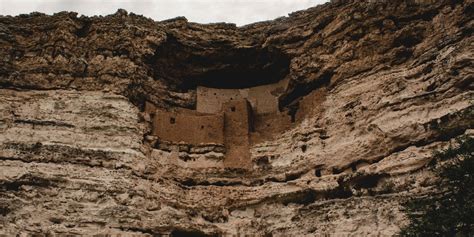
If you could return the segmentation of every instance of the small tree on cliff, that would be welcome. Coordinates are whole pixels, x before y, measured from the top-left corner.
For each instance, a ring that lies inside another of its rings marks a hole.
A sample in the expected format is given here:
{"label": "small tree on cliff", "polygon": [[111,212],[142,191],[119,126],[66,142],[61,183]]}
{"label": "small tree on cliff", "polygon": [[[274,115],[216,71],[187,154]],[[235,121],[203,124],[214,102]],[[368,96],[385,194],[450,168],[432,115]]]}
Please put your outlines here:
{"label": "small tree on cliff", "polygon": [[435,161],[446,161],[447,165],[440,169],[439,175],[445,183],[447,187],[442,193],[433,197],[427,197],[415,199],[410,201],[405,204],[408,216],[411,223],[400,232],[401,236],[474,236],[474,137],[464,137],[457,140],[457,144],[435,154]]}

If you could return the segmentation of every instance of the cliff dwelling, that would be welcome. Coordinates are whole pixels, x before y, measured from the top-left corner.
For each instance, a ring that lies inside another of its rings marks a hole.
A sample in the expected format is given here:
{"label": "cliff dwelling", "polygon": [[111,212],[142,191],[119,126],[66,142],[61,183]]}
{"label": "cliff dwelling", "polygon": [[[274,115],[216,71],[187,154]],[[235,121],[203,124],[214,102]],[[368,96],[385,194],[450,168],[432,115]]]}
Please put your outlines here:
{"label": "cliff dwelling", "polygon": [[179,144],[196,146],[203,145],[215,145],[223,147],[225,156],[223,163],[224,168],[247,169],[251,168],[250,153],[250,146],[290,127],[292,122],[292,116],[279,111],[279,97],[286,89],[287,81],[283,80],[276,83],[240,89],[213,88],[198,86],[196,90],[196,109],[177,108],[170,110],[159,108],[148,101],[145,105],[145,111],[151,116],[152,126],[151,135],[158,137],[157,143]]}
{"label": "cliff dwelling", "polygon": [[[474,0],[333,0],[327,3],[273,20],[241,26],[225,23],[198,24],[181,17],[161,21],[120,10],[111,15],[90,17],[72,12],[61,12],[50,15],[37,12],[15,16],[0,16],[0,216],[0,236],[112,236],[217,237],[399,236],[408,223],[425,224],[423,220],[413,222],[422,212],[406,207],[407,201],[425,200],[435,211],[450,210],[450,215],[442,213],[429,216],[435,225],[425,229],[438,232],[407,235],[412,236],[473,236],[473,224],[474,168]],[[454,166],[449,172],[456,180],[445,179],[442,168]],[[450,193],[461,200],[437,198]],[[464,160],[470,173],[460,173]],[[143,8],[155,10],[146,0]],[[209,1],[187,1],[207,5]],[[469,181],[461,190],[461,180]],[[447,221],[453,226],[438,225]]]}

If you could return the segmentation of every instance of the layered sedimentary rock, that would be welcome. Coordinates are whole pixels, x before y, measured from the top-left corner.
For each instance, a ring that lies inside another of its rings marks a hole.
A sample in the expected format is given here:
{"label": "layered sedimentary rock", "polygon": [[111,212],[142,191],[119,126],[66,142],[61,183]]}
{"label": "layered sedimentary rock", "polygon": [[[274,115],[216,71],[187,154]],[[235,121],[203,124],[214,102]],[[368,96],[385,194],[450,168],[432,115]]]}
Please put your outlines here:
{"label": "layered sedimentary rock", "polygon": [[[335,1],[271,21],[239,27],[229,24],[195,24],[181,18],[158,22],[120,10],[116,14],[104,17],[79,17],[74,13],[63,12],[50,16],[38,13],[0,19],[0,234],[12,235],[20,233],[59,234],[124,234],[169,236],[311,236],[329,234],[340,236],[393,235],[407,222],[400,205],[408,198],[437,191],[439,183],[432,170],[426,167],[432,158],[433,151],[446,147],[454,138],[473,133],[473,57],[474,2],[470,0],[458,1]],[[279,121],[278,116],[290,116],[293,122],[283,129],[269,129],[251,138],[248,169],[236,169],[223,166],[228,148],[221,144],[190,144],[158,142],[153,134],[153,122],[144,105],[148,102],[163,110],[196,110],[198,86],[227,89],[240,89],[276,83],[287,80],[287,87],[279,93],[278,114],[257,116],[256,125]]]}

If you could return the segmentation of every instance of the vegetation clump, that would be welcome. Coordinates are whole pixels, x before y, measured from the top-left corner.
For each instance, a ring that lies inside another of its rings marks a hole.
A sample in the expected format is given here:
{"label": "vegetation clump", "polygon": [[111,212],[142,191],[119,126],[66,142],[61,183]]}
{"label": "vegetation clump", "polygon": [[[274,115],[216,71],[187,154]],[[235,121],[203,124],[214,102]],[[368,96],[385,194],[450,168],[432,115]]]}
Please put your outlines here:
{"label": "vegetation clump", "polygon": [[441,187],[445,187],[437,195],[426,197],[416,198],[407,202],[405,205],[410,224],[400,231],[401,236],[474,236],[474,137],[465,136],[457,140],[456,145],[451,145],[449,148],[436,153],[432,165],[434,166],[442,161],[443,165],[438,171],[439,175],[442,179]]}

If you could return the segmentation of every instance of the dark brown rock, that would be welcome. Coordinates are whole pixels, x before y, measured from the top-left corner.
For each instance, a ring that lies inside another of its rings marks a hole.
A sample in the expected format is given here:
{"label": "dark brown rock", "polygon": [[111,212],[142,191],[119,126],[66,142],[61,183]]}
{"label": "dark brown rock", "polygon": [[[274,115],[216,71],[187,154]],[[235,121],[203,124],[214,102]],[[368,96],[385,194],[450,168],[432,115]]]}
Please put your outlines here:
{"label": "dark brown rock", "polygon": [[[409,197],[430,193],[438,188],[436,177],[426,166],[435,150],[445,147],[456,137],[473,133],[473,8],[473,1],[420,1],[416,0],[372,1],[339,0],[292,14],[290,16],[240,27],[230,24],[196,24],[180,18],[159,22],[121,10],[115,14],[103,17],[77,17],[77,13],[61,12],[51,16],[35,13],[13,17],[0,16],[0,194],[0,234],[71,234],[76,235],[109,234],[217,236],[246,235],[252,236],[393,235],[407,222],[399,204]],[[223,164],[227,147],[221,144],[190,144],[162,141],[152,132],[150,112],[144,111],[145,101],[163,110],[196,109],[196,87],[241,88],[274,83],[286,79],[289,85],[279,93],[279,117],[267,114],[255,116],[255,126],[261,133],[250,136],[248,169],[226,169]],[[265,130],[268,120],[276,124]]]}

